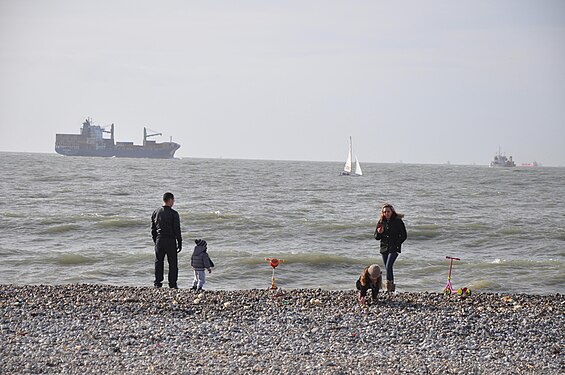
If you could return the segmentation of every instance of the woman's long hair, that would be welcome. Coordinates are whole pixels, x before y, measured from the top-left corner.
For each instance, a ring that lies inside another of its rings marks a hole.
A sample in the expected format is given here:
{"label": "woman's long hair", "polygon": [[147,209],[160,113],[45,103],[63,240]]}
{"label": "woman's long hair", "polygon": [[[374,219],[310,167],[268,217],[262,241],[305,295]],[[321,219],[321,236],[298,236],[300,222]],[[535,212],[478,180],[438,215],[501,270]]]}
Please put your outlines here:
{"label": "woman's long hair", "polygon": [[370,279],[370,276],[368,271],[369,267],[368,265],[363,271],[361,275],[360,280],[361,285],[365,287]]}
{"label": "woman's long hair", "polygon": [[381,211],[380,220],[377,222],[382,223],[384,219],[384,215],[383,211],[385,208],[389,208],[392,211],[391,220],[392,221],[397,218],[401,219],[405,216],[404,215],[396,212],[393,206],[389,203],[386,203],[382,206]]}

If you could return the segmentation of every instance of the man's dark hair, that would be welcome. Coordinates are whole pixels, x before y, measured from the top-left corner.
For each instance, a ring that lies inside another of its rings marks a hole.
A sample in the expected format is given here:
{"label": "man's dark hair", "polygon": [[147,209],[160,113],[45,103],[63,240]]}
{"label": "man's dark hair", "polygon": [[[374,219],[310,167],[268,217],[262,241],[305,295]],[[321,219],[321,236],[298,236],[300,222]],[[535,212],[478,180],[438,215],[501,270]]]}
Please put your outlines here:
{"label": "man's dark hair", "polygon": [[174,199],[174,197],[173,193],[169,192],[165,192],[167,193],[164,193],[163,198],[163,202],[166,202],[170,200],[170,199]]}

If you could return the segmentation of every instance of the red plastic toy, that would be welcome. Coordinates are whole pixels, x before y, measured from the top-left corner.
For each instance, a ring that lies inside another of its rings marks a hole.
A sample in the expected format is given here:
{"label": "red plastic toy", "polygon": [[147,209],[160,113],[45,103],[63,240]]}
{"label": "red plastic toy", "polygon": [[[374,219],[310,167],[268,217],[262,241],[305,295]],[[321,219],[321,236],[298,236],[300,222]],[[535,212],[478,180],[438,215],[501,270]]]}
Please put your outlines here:
{"label": "red plastic toy", "polygon": [[272,268],[273,269],[272,274],[272,281],[270,289],[277,289],[277,287],[275,281],[275,269],[279,264],[284,262],[284,260],[275,258],[265,258],[266,261],[269,261],[270,265]]}

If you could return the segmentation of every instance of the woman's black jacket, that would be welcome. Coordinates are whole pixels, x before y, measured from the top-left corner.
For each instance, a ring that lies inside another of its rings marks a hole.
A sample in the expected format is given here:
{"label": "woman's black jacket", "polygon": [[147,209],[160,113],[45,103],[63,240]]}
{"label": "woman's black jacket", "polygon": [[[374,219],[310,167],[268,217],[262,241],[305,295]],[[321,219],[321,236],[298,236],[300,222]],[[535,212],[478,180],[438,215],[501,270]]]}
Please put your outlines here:
{"label": "woman's black jacket", "polygon": [[376,240],[380,240],[380,253],[401,253],[401,246],[403,242],[407,239],[407,234],[405,226],[402,220],[398,217],[391,218],[390,222],[383,218],[382,224],[383,226],[383,233],[379,233],[375,230],[374,236]]}

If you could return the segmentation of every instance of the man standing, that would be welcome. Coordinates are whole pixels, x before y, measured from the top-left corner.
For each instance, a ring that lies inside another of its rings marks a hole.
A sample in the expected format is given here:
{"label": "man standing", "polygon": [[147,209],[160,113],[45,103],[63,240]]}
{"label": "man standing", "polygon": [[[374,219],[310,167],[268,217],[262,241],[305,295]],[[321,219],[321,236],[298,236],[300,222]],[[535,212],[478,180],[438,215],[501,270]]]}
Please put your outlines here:
{"label": "man standing", "polygon": [[180,225],[180,218],[178,212],[172,209],[174,202],[174,195],[167,191],[163,196],[164,205],[153,212],[151,219],[151,232],[153,240],[155,244],[155,276],[154,287],[161,287],[164,276],[164,259],[166,254],[169,266],[168,280],[170,288],[178,289],[177,285],[178,273],[178,262],[177,255],[182,249],[182,241]]}

